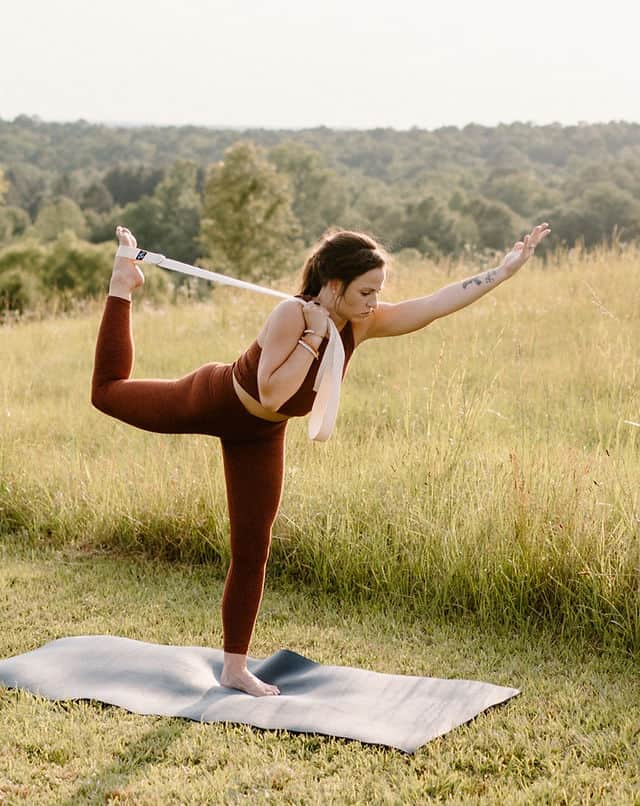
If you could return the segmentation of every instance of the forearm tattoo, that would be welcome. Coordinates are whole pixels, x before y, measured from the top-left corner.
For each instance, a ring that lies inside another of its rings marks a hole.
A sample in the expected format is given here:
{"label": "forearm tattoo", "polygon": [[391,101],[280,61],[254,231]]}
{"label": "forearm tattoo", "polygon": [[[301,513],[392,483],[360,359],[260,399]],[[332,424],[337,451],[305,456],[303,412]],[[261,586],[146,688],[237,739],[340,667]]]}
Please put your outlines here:
{"label": "forearm tattoo", "polygon": [[462,289],[464,290],[472,284],[477,286],[493,284],[496,278],[496,270],[491,270],[482,275],[472,277],[462,282]]}

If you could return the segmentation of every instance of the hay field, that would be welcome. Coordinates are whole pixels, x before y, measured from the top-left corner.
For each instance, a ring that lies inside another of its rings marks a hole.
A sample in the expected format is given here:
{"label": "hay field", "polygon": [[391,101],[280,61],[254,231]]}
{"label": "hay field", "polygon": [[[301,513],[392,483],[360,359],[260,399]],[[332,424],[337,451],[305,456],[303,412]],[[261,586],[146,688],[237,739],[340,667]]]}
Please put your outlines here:
{"label": "hay field", "polygon": [[[290,424],[284,499],[275,531],[269,574],[353,602],[370,600],[420,616],[473,618],[488,625],[524,629],[544,623],[564,634],[640,650],[640,250],[560,253],[545,266],[533,260],[517,276],[469,308],[411,336],[364,343],[355,354],[345,383],[338,428],[327,446],[309,443],[302,420]],[[211,437],[149,435],[108,419],[89,405],[89,386],[99,307],[81,316],[12,324],[0,329],[0,530],[4,544],[110,550],[217,564],[222,576],[227,558],[227,520],[219,447]],[[209,305],[184,305],[158,310],[138,303],[134,319],[137,377],[177,377],[210,360],[231,361],[249,344],[274,302],[227,289],[216,291]],[[428,292],[485,267],[443,263],[439,265],[400,259],[383,295],[391,301]]]}

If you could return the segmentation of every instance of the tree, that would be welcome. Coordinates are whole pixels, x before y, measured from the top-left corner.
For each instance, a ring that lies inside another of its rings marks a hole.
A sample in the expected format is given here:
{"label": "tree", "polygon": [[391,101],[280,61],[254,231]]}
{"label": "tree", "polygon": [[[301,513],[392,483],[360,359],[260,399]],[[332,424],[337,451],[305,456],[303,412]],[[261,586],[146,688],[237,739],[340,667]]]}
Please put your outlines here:
{"label": "tree", "polygon": [[18,207],[8,206],[0,207],[0,244],[5,243],[15,237],[23,234],[31,222],[27,212]]}
{"label": "tree", "polygon": [[82,202],[84,208],[88,208],[98,213],[106,213],[113,208],[114,204],[113,197],[103,182],[97,181],[90,185],[84,192]]}
{"label": "tree", "polygon": [[9,182],[4,173],[4,169],[0,165],[0,206],[4,204],[5,197],[9,189]]}
{"label": "tree", "polygon": [[37,277],[24,269],[15,268],[0,273],[0,316],[7,311],[15,311],[22,314],[25,310],[35,307],[42,299],[42,289]]}
{"label": "tree", "polygon": [[5,200],[7,204],[25,209],[33,217],[36,213],[38,208],[48,189],[49,176],[39,168],[26,162],[13,163],[5,171],[10,184]]}
{"label": "tree", "polygon": [[610,242],[614,235],[624,240],[640,238],[640,202],[628,192],[620,189],[611,183],[601,182],[596,184],[570,203],[561,205],[550,213],[547,220],[553,222],[554,229],[565,243],[572,245],[577,241],[582,241],[588,248],[602,242]]}
{"label": "tree", "polygon": [[432,196],[428,196],[417,203],[407,205],[405,220],[397,247],[402,248],[413,248],[430,257],[456,252],[462,245],[458,232],[455,218],[450,214],[445,205]]}
{"label": "tree", "polygon": [[187,161],[177,161],[158,185],[151,196],[146,196],[133,203],[126,206],[122,212],[121,219],[136,235],[138,242],[150,250],[162,253],[184,262],[193,263],[200,253],[199,236],[200,229],[201,201],[197,188],[198,182],[198,169],[195,163]]}
{"label": "tree", "polygon": [[294,141],[287,141],[270,150],[269,157],[280,173],[288,177],[293,194],[292,209],[301,226],[304,240],[308,244],[317,239],[327,228],[340,222],[345,213],[347,205],[347,189],[340,176],[327,167],[319,153],[314,150]]}
{"label": "tree", "polygon": [[482,188],[483,195],[489,199],[500,201],[521,216],[527,216],[535,213],[535,198],[546,190],[533,174],[514,170],[495,170],[486,180]]}
{"label": "tree", "polygon": [[87,229],[86,220],[79,206],[72,200],[63,196],[59,196],[46,201],[39,210],[34,224],[35,231],[45,241],[55,240],[64,230],[70,230],[80,237],[85,237]]}
{"label": "tree", "polygon": [[138,200],[144,196],[151,195],[162,179],[163,173],[160,169],[154,169],[147,165],[137,164],[130,165],[120,164],[108,170],[103,179],[104,184],[109,191],[115,203],[122,206]]}
{"label": "tree", "polygon": [[475,222],[479,236],[479,243],[475,244],[481,248],[501,250],[514,240],[521,228],[519,219],[510,208],[500,202],[487,200],[481,197],[474,197],[466,202],[462,212],[470,216]]}
{"label": "tree", "polygon": [[401,238],[401,232],[405,218],[405,205],[382,181],[365,177],[356,177],[349,184],[349,205],[338,224],[348,229],[363,230],[390,247],[396,247]]}
{"label": "tree", "polygon": [[291,260],[298,246],[299,225],[292,210],[292,199],[287,179],[279,174],[251,141],[236,143],[225,152],[224,161],[212,166],[205,184],[201,233],[201,241],[215,267],[240,277],[256,280],[276,276],[291,268]]}

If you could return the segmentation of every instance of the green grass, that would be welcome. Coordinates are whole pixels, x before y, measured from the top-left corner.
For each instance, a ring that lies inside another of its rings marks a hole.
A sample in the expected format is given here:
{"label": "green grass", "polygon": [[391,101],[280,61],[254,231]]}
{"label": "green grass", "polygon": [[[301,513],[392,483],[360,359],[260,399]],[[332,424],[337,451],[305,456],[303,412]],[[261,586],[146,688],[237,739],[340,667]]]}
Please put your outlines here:
{"label": "green grass", "polygon": [[[411,611],[417,617],[472,617],[481,625],[505,624],[520,631],[544,623],[559,632],[636,652],[640,649],[640,426],[640,375],[637,346],[640,342],[640,252],[632,250],[563,254],[545,268],[536,264],[470,308],[407,337],[368,342],[356,352],[344,388],[338,430],[325,447],[309,443],[302,420],[290,424],[285,495],[274,535],[270,573],[295,584],[337,595],[351,604],[372,600]],[[106,418],[89,405],[89,381],[100,310],[88,315],[7,326],[0,332],[0,532],[26,545],[87,546],[218,565],[221,574],[228,558],[226,509],[219,448],[213,438],[149,435]],[[248,345],[274,302],[257,296],[220,290],[211,304],[154,309],[140,303],[135,312],[138,377],[176,377],[209,360],[231,361]],[[388,283],[388,299],[423,293],[472,272],[472,267],[414,263],[399,266]]]}
{"label": "green grass", "polygon": [[[640,483],[640,423],[640,253],[625,252],[568,253],[546,267],[534,266],[467,310],[409,337],[365,344],[356,353],[345,385],[337,432],[327,446],[310,444],[302,421],[290,425],[285,495],[274,533],[266,596],[251,651],[259,657],[286,646],[321,662],[355,665],[388,672],[482,679],[523,689],[523,695],[423,748],[415,756],[341,740],[140,716],[92,703],[54,704],[19,692],[0,691],[0,803],[424,803],[639,803]],[[0,608],[0,657],[15,655],[67,634],[110,633],[157,642],[219,646],[221,584],[229,553],[221,460],[216,440],[141,433],[98,414],[89,404],[89,381],[100,310],[80,316],[11,324],[0,330]],[[272,301],[224,290],[208,305],[136,308],[137,376],[177,377],[208,360],[232,361],[253,338]],[[399,266],[388,284],[389,300],[422,293],[474,271],[471,267],[413,263]]]}
{"label": "green grass", "polygon": [[[560,642],[546,629],[533,634],[479,628],[473,624],[417,619],[401,609],[391,611],[369,604],[358,605],[270,580],[252,653],[260,657],[286,646],[322,662],[355,665],[380,671],[478,679],[521,687],[522,695],[407,756],[400,752],[326,737],[261,731],[243,726],[197,724],[183,720],[140,716],[94,703],[54,703],[20,692],[0,690],[0,802],[9,804],[168,803],[389,804],[432,802],[518,804],[639,804],[640,684],[635,661],[618,652],[598,652],[581,640]],[[22,652],[64,635],[107,633],[166,643],[219,645],[221,581],[209,568],[161,561],[93,556],[70,551],[27,550],[6,546],[2,552],[0,599],[3,630],[0,636],[0,657]]]}

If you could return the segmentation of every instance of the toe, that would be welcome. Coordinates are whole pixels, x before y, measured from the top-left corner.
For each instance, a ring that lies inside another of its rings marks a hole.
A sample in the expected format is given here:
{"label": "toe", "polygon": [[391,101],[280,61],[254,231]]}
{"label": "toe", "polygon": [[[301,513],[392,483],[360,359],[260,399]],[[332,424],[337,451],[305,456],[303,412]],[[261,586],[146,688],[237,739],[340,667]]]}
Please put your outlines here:
{"label": "toe", "polygon": [[135,238],[128,228],[119,225],[116,229],[116,236],[120,245],[127,246],[136,247],[137,243]]}

